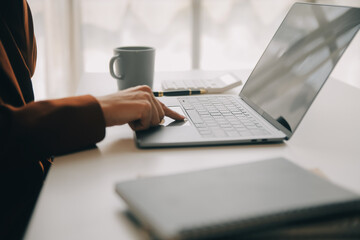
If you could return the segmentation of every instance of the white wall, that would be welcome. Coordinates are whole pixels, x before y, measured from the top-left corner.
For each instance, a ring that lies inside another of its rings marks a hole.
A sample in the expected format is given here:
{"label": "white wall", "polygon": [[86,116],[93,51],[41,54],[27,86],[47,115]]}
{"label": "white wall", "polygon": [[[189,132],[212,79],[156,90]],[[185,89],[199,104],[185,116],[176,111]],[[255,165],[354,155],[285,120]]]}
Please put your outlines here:
{"label": "white wall", "polygon": [[[193,0],[36,0],[28,0],[33,11],[39,51],[38,66],[34,82],[36,93],[39,98],[68,96],[74,94],[78,79],[82,72],[101,72],[108,71],[108,61],[112,55],[112,49],[119,46],[130,45],[149,45],[157,48],[156,71],[189,70],[192,66],[192,16]],[[201,19],[201,29],[200,68],[208,70],[252,68],[256,63],[286,13],[295,0],[202,0],[200,15]],[[333,76],[353,85],[360,87],[360,37],[358,35],[334,71]],[[343,5],[360,6],[360,0],[322,0],[317,2]]]}

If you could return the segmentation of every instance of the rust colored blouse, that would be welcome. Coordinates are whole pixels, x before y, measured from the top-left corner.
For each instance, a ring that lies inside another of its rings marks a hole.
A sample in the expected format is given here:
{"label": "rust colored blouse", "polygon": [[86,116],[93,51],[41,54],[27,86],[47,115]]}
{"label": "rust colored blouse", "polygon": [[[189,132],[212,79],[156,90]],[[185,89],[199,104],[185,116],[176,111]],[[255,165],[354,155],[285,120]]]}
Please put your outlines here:
{"label": "rust colored blouse", "polygon": [[64,154],[88,147],[102,140],[105,135],[105,123],[102,111],[96,99],[90,95],[45,101],[34,101],[34,96],[31,79],[35,69],[36,61],[36,44],[33,29],[31,13],[26,0],[1,0],[0,5],[0,175],[1,189],[0,212],[0,239],[16,239],[21,238],[30,217],[49,165],[48,159],[55,155]]}

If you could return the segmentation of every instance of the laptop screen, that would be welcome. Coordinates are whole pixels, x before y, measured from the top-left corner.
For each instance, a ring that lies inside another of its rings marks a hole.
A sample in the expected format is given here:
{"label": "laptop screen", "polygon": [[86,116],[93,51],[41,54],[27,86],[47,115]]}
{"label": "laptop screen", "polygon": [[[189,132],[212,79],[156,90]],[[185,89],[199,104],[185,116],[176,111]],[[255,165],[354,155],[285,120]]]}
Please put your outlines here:
{"label": "laptop screen", "polygon": [[240,96],[266,118],[277,121],[292,135],[324,83],[347,47],[358,31],[360,26],[360,9],[346,7],[296,3],[291,9],[279,28],[241,91]]}

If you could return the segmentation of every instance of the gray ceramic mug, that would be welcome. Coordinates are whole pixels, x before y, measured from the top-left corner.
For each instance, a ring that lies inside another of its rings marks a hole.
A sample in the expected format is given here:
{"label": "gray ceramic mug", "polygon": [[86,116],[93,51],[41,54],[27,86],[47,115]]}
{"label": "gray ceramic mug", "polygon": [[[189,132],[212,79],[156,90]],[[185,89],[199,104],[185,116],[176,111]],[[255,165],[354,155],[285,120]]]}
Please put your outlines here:
{"label": "gray ceramic mug", "polygon": [[118,89],[121,90],[140,85],[147,85],[152,88],[153,84],[155,55],[155,49],[151,47],[139,46],[130,46],[128,47],[121,47],[114,49],[114,57],[111,58],[109,65],[110,73],[113,78],[117,79]]}

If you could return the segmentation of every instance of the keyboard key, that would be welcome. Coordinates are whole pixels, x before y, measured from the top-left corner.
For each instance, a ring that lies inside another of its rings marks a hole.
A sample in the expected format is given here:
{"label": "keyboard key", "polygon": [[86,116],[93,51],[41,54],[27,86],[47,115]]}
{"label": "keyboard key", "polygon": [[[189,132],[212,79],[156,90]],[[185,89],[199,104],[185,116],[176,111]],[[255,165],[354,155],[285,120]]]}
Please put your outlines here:
{"label": "keyboard key", "polygon": [[225,137],[228,135],[221,129],[215,129],[217,130],[213,130],[213,135],[214,133],[215,137]]}
{"label": "keyboard key", "polygon": [[235,137],[240,136],[238,132],[234,131],[232,131],[228,132],[230,131],[226,131],[227,135],[231,137]]}
{"label": "keyboard key", "polygon": [[191,119],[193,123],[203,123],[203,121],[200,116],[197,112],[196,110],[186,110],[187,113]]}

